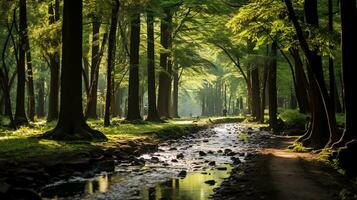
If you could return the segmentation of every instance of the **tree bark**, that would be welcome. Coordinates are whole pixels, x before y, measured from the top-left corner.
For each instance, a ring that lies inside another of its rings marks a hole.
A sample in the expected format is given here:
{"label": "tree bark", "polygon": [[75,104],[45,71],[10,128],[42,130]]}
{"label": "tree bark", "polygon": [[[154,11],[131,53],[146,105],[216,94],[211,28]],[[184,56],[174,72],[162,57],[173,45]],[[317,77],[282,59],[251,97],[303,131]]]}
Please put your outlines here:
{"label": "tree bark", "polygon": [[133,121],[134,120],[141,120],[139,98],[139,84],[140,86],[139,77],[139,57],[140,35],[140,13],[134,13],[131,19],[130,47],[130,62],[129,79],[128,102],[128,109],[127,120]]}
{"label": "tree bark", "polygon": [[147,10],[147,38],[148,36],[147,43],[147,60],[148,58],[147,67],[148,91],[148,115],[146,120],[149,121],[159,121],[160,119],[157,112],[156,103],[156,92],[155,71],[155,44],[154,39],[155,41],[154,34],[154,20],[153,11],[149,10],[148,12]]}
{"label": "tree bark", "polygon": [[118,19],[119,6],[119,0],[116,0],[114,5],[112,5],[111,22],[109,35],[108,50],[107,71],[107,76],[106,97],[105,105],[104,122],[104,126],[109,126],[110,124],[110,110],[111,104],[112,90],[113,92],[112,87],[114,87],[112,81],[113,71],[115,61],[116,43],[116,35]]}
{"label": "tree bark", "polygon": [[172,115],[174,118],[178,118],[180,117],[178,113],[178,101],[179,85],[179,75],[177,71],[179,69],[176,69],[173,74],[173,102]]}
{"label": "tree bark", "polygon": [[[158,113],[159,117],[168,118],[170,117],[169,108],[170,104],[169,103],[170,81],[170,76],[168,72],[168,61],[169,53],[167,52],[161,52],[160,55],[160,62],[161,70],[159,74],[159,79],[158,102]],[[169,42],[171,34],[172,18],[172,14],[170,9],[169,8],[165,8],[165,16],[161,21],[161,30],[160,28],[161,33],[160,42],[164,49],[165,47],[165,51],[169,51]]]}
{"label": "tree bark", "polygon": [[44,87],[45,83],[44,79],[41,78],[37,83],[38,92],[37,97],[37,116],[41,118],[45,116],[45,98]]}
{"label": "tree bark", "polygon": [[252,95],[251,99],[252,103],[252,114],[253,118],[257,121],[259,121],[261,116],[261,105],[260,90],[259,75],[259,71],[257,67],[255,65],[251,70],[251,91]]}
{"label": "tree bark", "polygon": [[[311,51],[302,31],[301,27],[297,19],[292,5],[291,0],[285,0],[285,3],[288,9],[289,16],[293,24],[302,49],[303,50],[308,61],[308,71],[311,75],[309,79],[312,94],[310,97],[312,108],[312,120],[311,124],[312,126],[308,131],[309,137],[303,141],[303,145],[308,145],[315,148],[322,148],[331,144],[331,141],[335,141],[338,136],[336,130],[335,111],[330,109],[331,103],[329,98],[324,80],[322,68],[322,61],[316,50]],[[305,14],[307,23],[318,28],[317,0],[305,0]]]}
{"label": "tree bark", "polygon": [[[60,52],[56,52],[50,55],[50,85],[48,111],[47,121],[49,122],[58,119],[59,94],[60,64]],[[56,0],[55,3],[54,7],[50,3],[49,10],[49,16],[50,14],[49,23],[50,25],[55,23],[55,22],[59,20],[59,0]],[[58,43],[59,39],[55,41],[55,46],[52,48],[57,48]]]}
{"label": "tree bark", "polygon": [[276,84],[277,78],[276,79],[277,73],[277,43],[273,41],[271,49],[271,54],[272,58],[268,75],[269,85],[268,83],[269,97],[269,125],[271,129],[275,132],[276,132],[278,127],[277,122],[277,88]]}
{"label": "tree bark", "polygon": [[91,63],[90,82],[92,83],[89,88],[88,104],[87,107],[86,117],[94,119],[98,118],[96,110],[97,110],[97,93],[98,83],[100,55],[99,41],[100,37],[100,32],[101,22],[99,18],[99,17],[94,16],[93,18],[92,29],[92,56]]}
{"label": "tree bark", "polygon": [[82,30],[83,30],[82,26],[83,22],[82,13],[83,6],[82,1],[64,0],[63,18],[62,37],[62,53],[61,86],[60,113],[58,123],[54,130],[45,133],[44,137],[47,138],[57,140],[102,140],[102,141],[107,139],[105,135],[98,131],[91,129],[84,120],[82,104]]}
{"label": "tree bark", "polygon": [[356,101],[356,96],[354,93],[354,66],[356,66],[356,62],[354,50],[357,44],[357,40],[356,36],[357,32],[355,28],[355,21],[357,17],[356,8],[356,0],[340,0],[341,15],[342,37],[341,43],[342,51],[342,60],[343,80],[345,99],[345,108],[346,116],[345,125],[345,129],[343,134],[339,141],[332,146],[335,148],[343,146],[347,142],[353,139],[357,138],[355,121],[354,116],[357,110]]}
{"label": "tree bark", "polygon": [[298,103],[300,113],[305,113],[309,112],[309,105],[308,92],[307,94],[308,88],[308,84],[306,76],[303,68],[303,64],[300,57],[298,50],[294,49],[292,49],[291,54],[294,60],[294,68],[296,79],[296,83],[295,92]]}
{"label": "tree bark", "polygon": [[27,42],[26,35],[27,35],[26,30],[27,32],[26,25],[26,0],[20,0],[20,9],[19,13],[20,23],[20,27],[19,32],[20,36],[19,57],[17,69],[17,81],[16,102],[15,120],[16,125],[24,125],[28,124],[28,122],[25,110],[25,84],[26,80],[25,76],[25,70],[26,48],[26,40]]}

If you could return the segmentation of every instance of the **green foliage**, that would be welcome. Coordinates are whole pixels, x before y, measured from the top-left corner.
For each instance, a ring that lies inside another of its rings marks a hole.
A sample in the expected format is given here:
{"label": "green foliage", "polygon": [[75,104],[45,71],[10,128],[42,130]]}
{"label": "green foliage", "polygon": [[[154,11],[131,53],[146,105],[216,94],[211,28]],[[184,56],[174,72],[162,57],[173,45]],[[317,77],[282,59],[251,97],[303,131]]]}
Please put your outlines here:
{"label": "green foliage", "polygon": [[246,133],[241,132],[237,134],[237,136],[238,140],[243,142],[246,143],[249,141],[249,137],[247,133]]}
{"label": "green foliage", "polygon": [[342,200],[356,200],[357,198],[357,194],[354,193],[345,188],[341,190],[339,194],[339,199]]}
{"label": "green foliage", "polygon": [[297,152],[308,152],[312,151],[312,148],[304,147],[301,143],[297,142],[295,142],[295,143],[289,146],[288,148],[290,151]]}
{"label": "green foliage", "polygon": [[306,127],[306,123],[309,121],[307,119],[308,115],[300,113],[299,112],[298,110],[288,109],[284,109],[279,115],[280,118],[285,122],[286,126],[287,129],[291,129],[296,128],[303,129]]}
{"label": "green foliage", "polygon": [[337,113],[336,116],[336,122],[338,126],[343,127],[345,126],[345,121],[346,117],[345,113]]}

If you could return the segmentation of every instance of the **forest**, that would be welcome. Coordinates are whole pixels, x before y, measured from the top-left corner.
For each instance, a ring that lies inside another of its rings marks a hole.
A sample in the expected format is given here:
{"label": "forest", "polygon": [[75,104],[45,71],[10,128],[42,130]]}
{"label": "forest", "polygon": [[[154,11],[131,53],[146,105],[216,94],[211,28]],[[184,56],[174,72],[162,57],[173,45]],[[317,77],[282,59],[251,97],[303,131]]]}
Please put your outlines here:
{"label": "forest", "polygon": [[302,199],[321,200],[330,199],[349,200],[357,199],[357,128],[353,124],[353,113],[357,111],[353,93],[353,66],[357,67],[356,51],[357,41],[357,0],[44,0],[0,0],[0,199],[9,200],[136,199],[151,200],[260,199],[297,200]]}

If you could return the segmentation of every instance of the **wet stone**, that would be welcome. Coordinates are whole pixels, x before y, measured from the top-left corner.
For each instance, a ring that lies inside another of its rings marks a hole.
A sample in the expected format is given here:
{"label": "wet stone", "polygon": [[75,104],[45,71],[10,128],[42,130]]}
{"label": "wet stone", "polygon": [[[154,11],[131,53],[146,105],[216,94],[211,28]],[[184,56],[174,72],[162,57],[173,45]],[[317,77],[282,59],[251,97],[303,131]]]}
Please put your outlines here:
{"label": "wet stone", "polygon": [[218,167],[215,169],[222,171],[226,171],[227,169],[227,167]]}
{"label": "wet stone", "polygon": [[176,158],[179,159],[183,159],[184,157],[185,156],[181,153],[180,153],[176,155]]}
{"label": "wet stone", "polygon": [[215,185],[216,181],[214,180],[208,180],[206,181],[205,182],[205,183],[212,186]]}
{"label": "wet stone", "polygon": [[230,153],[231,152],[233,151],[230,149],[225,149],[224,152],[226,154]]}
{"label": "wet stone", "polygon": [[202,156],[206,156],[207,154],[205,152],[201,151],[199,151],[199,155]]}
{"label": "wet stone", "polygon": [[150,160],[152,161],[150,162],[157,163],[160,161],[158,157],[154,157],[154,155]]}
{"label": "wet stone", "polygon": [[217,165],[216,164],[216,162],[214,161],[210,161],[208,164],[208,165],[213,166]]}
{"label": "wet stone", "polygon": [[179,177],[183,178],[187,176],[187,171],[183,170],[179,172],[178,177]]}

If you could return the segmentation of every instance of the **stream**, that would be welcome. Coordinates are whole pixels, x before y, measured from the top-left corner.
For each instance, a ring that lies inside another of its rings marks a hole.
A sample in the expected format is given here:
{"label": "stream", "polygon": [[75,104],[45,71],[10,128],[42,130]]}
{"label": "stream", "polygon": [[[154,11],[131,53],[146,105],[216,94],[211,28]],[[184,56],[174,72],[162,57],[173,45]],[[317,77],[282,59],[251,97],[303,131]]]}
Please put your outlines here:
{"label": "stream", "polygon": [[145,161],[145,166],[133,166],[129,163],[121,163],[117,165],[114,172],[110,173],[103,172],[97,175],[93,178],[73,177],[68,180],[62,180],[42,188],[40,195],[45,200],[73,199],[80,200],[92,199],[96,200],[103,199],[121,199],[126,200],[137,199],[150,200],[169,199],[200,200],[209,199],[215,189],[219,188],[224,179],[229,177],[233,166],[243,162],[252,147],[247,140],[246,136],[238,134],[247,131],[247,128],[239,124],[222,124],[214,127],[203,130],[197,133],[179,140],[168,141],[160,145],[158,151],[154,153],[141,155],[139,158]]}

